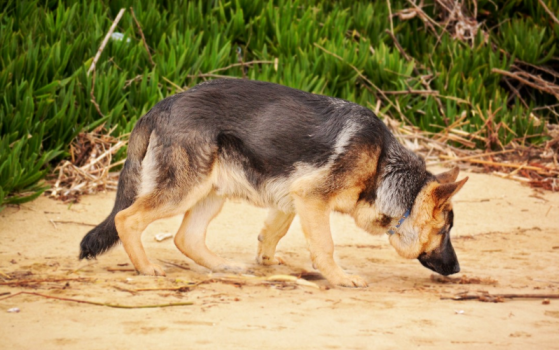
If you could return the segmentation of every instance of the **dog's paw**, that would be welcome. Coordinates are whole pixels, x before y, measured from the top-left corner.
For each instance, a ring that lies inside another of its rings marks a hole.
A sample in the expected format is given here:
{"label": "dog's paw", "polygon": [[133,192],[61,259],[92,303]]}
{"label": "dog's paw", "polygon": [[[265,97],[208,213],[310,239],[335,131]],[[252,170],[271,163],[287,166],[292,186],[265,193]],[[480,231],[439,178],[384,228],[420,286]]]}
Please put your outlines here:
{"label": "dog's paw", "polygon": [[264,266],[280,265],[284,265],[285,264],[283,259],[277,256],[273,257],[265,256],[259,254],[256,258],[257,263]]}
{"label": "dog's paw", "polygon": [[364,280],[361,276],[355,275],[345,275],[329,281],[332,284],[339,287],[360,288],[364,288],[368,286],[368,284],[365,279]]}
{"label": "dog's paw", "polygon": [[143,275],[152,276],[166,276],[165,272],[161,266],[155,264],[151,264],[137,270],[139,274]]}

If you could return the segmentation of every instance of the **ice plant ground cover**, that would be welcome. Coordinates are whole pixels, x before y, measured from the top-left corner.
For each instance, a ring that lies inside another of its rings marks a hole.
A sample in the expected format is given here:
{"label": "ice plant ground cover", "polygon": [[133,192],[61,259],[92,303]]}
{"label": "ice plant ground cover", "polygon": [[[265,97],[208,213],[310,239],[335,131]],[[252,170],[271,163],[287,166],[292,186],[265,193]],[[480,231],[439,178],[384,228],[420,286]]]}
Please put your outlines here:
{"label": "ice plant ground cover", "polygon": [[[115,138],[129,133],[139,117],[164,97],[183,91],[202,81],[221,77],[246,78],[278,83],[307,91],[343,98],[370,108],[382,117],[387,116],[430,133],[451,131],[453,146],[499,150],[512,143],[537,145],[549,139],[547,123],[557,123],[559,88],[558,84],[559,0],[499,1],[339,1],[285,0],[271,1],[233,0],[229,1],[88,1],[2,1],[0,16],[0,204],[19,203],[35,198],[47,188],[42,179],[61,161],[75,158],[71,144],[81,132],[90,132],[102,125]],[[126,147],[121,147],[111,159],[117,162],[124,157]],[[123,8],[124,12],[116,24],[117,16]]]}

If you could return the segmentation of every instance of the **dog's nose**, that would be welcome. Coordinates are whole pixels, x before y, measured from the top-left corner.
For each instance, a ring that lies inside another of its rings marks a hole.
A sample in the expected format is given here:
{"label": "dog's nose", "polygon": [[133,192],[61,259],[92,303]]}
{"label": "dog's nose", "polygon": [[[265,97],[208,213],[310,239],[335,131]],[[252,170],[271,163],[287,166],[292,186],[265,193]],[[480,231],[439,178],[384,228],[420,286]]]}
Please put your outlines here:
{"label": "dog's nose", "polygon": [[453,274],[456,273],[460,272],[460,266],[457,262],[454,266],[452,274],[453,272]]}

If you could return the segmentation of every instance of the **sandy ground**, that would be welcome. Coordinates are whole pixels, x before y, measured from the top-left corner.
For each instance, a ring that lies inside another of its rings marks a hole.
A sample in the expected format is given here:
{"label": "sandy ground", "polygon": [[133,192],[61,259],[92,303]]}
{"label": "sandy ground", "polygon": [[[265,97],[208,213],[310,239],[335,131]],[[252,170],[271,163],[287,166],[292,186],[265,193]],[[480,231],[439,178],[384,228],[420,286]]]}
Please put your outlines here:
{"label": "sandy ground", "polygon": [[[294,282],[268,282],[265,277],[313,271],[297,217],[277,251],[287,265],[265,268],[254,263],[258,234],[266,214],[266,210],[230,201],[208,231],[208,245],[222,256],[249,264],[253,277],[212,274],[181,255],[170,240],[155,242],[154,234],[174,233],[181,220],[177,218],[155,223],[144,233],[143,240],[150,258],[166,267],[167,277],[143,277],[135,274],[123,249],[119,246],[93,262],[77,262],[79,241],[90,228],[76,223],[97,224],[111,209],[115,193],[85,196],[80,204],[70,206],[44,198],[0,212],[0,283],[0,349],[225,349],[319,349],[401,349],[420,348],[453,349],[559,349],[559,299],[545,306],[541,300],[507,300],[503,303],[440,300],[462,292],[519,293],[559,293],[559,194],[536,192],[515,182],[485,175],[470,174],[470,180],[455,200],[455,226],[452,239],[463,270],[458,276],[482,278],[479,284],[445,284],[431,280],[432,272],[422,267],[419,262],[398,257],[385,236],[370,236],[356,227],[350,218],[335,214],[331,217],[338,261],[345,270],[365,276],[371,286],[364,289],[330,289],[324,279],[312,280],[318,287],[300,285]],[[9,296],[21,291],[104,303],[135,306],[192,302],[192,305],[150,308],[126,309],[49,299],[29,294]],[[70,281],[23,283],[13,281],[74,279]],[[7,312],[12,308],[20,308],[20,313]]]}

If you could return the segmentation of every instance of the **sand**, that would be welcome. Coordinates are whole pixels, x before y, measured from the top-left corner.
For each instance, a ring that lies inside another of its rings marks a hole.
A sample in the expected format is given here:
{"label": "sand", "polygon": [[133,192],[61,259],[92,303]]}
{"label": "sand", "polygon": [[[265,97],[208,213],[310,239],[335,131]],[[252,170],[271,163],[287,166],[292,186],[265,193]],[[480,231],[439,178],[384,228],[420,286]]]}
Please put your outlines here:
{"label": "sand", "polygon": [[[255,262],[257,238],[267,210],[236,202],[229,202],[211,225],[208,234],[208,246],[220,255],[250,265],[250,276],[232,276],[213,274],[184,257],[175,247],[171,238],[160,243],[154,240],[155,234],[176,232],[180,217],[154,223],[142,236],[149,258],[165,267],[167,277],[140,277],[134,272],[122,247],[118,246],[95,261],[77,261],[79,242],[91,227],[82,224],[98,224],[112,208],[115,192],[82,197],[81,203],[69,206],[43,197],[18,207],[9,207],[0,212],[0,296],[0,314],[0,349],[374,349],[548,349],[559,348],[559,298],[546,305],[540,299],[518,299],[497,303],[445,300],[440,298],[466,292],[559,294],[559,193],[539,193],[516,182],[480,174],[469,174],[470,180],[455,200],[455,226],[451,236],[463,270],[456,275],[481,278],[478,284],[445,284],[431,280],[432,272],[421,266],[418,261],[400,258],[388,243],[387,236],[371,236],[357,228],[350,218],[335,214],[331,218],[337,258],[342,268],[366,278],[370,287],[362,289],[329,288],[324,278],[311,281],[315,286],[304,286],[294,282],[270,283],[265,277],[313,272],[298,218],[279,245],[278,252],[287,265],[260,268]],[[150,308],[124,309],[51,299],[25,294],[3,299],[21,291],[103,303],[134,306],[192,302],[192,305]],[[31,280],[73,279],[68,281],[7,285],[12,280]],[[20,308],[18,313],[7,312],[12,308]],[[166,290],[183,286],[183,290]]]}

